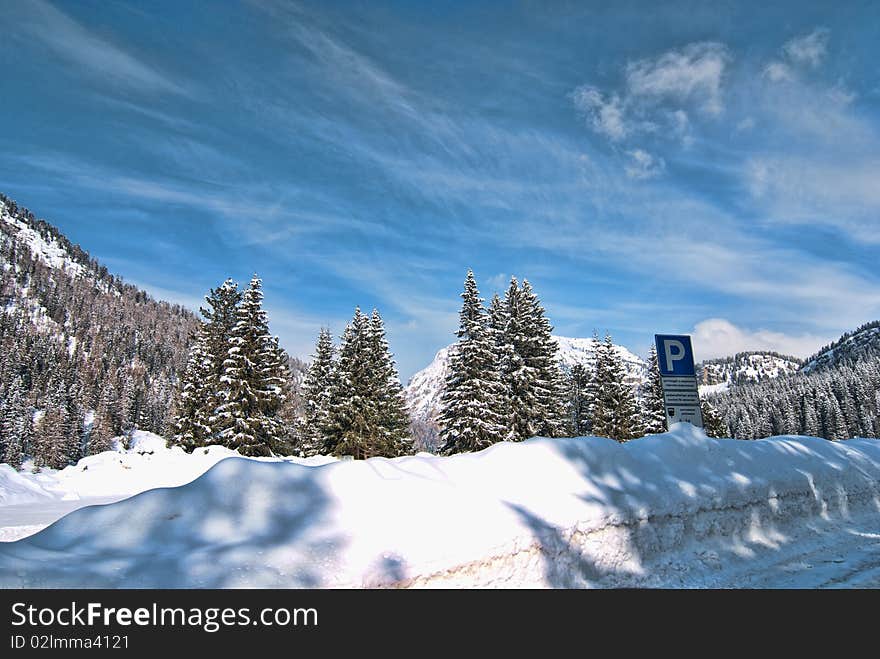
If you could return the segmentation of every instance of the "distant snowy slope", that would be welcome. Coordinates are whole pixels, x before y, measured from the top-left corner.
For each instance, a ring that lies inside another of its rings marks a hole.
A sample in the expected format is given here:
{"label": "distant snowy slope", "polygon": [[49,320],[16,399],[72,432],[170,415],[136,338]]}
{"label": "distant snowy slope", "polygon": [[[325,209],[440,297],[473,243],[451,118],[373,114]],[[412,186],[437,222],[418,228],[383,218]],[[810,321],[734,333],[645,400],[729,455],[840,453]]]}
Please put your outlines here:
{"label": "distant snowy slope", "polygon": [[853,362],[863,359],[880,359],[880,321],[874,321],[842,335],[838,340],[823,348],[803,363],[802,371],[809,372],[833,366],[839,363],[848,362]]}
{"label": "distant snowy slope", "polygon": [[[559,347],[558,359],[563,370],[568,371],[577,363],[592,368],[595,362],[596,342],[593,338],[572,338],[560,336],[553,336]],[[622,345],[615,345],[614,349],[622,361],[626,370],[626,380],[633,385],[643,384],[647,376],[647,363]]]}
{"label": "distant snowy slope", "polygon": [[[0,233],[4,234],[26,246],[29,250],[32,256],[51,268],[58,269],[73,277],[83,277],[87,271],[86,267],[73,256],[68,246],[62,244],[60,234],[52,233],[47,224],[42,232],[37,229],[40,225],[35,222],[28,222],[18,213],[13,211],[13,207],[10,202],[0,199]],[[8,269],[12,264],[4,262],[4,269]]]}
{"label": "distant snowy slope", "polygon": [[[452,345],[439,350],[432,362],[424,369],[413,375],[405,389],[405,396],[411,414],[415,419],[435,420],[440,410],[440,400],[448,371],[449,355]],[[595,341],[591,338],[573,338],[558,336],[552,336],[559,346],[558,361],[561,369],[568,372],[576,363],[591,367],[595,360]],[[626,369],[628,382],[634,386],[642,384],[645,380],[647,372],[647,364],[641,359],[623,346],[614,346]]]}
{"label": "distant snowy slope", "polygon": [[677,424],[671,432],[621,444],[602,438],[533,439],[522,443],[501,443],[475,454],[347,461],[316,468],[243,459],[225,459],[196,481],[178,488],[153,490],[118,503],[78,510],[33,537],[0,546],[0,587],[362,587],[393,586],[500,587],[691,586],[740,587],[750,585],[756,564],[765,568],[760,578],[811,579],[809,567],[797,562],[798,548],[815,541],[862,546],[879,532],[880,440],[835,442],[803,437],[782,437],[750,442],[710,439],[689,424]]}
{"label": "distant snowy slope", "polygon": [[417,419],[429,419],[434,420],[439,412],[441,403],[441,397],[448,372],[450,345],[438,351],[430,364],[425,368],[412,376],[404,391],[406,403],[411,416]]}
{"label": "distant snowy slope", "polygon": [[761,382],[797,372],[803,363],[800,359],[771,352],[762,352],[757,351],[738,353],[731,357],[709,360],[697,365],[701,388],[704,393],[722,391],[731,386]]}

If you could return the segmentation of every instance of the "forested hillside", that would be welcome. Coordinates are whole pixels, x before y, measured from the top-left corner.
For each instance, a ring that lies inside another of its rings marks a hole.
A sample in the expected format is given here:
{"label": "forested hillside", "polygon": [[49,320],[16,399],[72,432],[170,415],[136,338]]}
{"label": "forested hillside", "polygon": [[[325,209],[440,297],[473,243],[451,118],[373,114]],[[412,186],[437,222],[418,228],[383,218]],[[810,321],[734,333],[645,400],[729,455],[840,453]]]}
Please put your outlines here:
{"label": "forested hillside", "polygon": [[165,430],[178,372],[185,362],[189,338],[196,326],[195,316],[183,307],[152,299],[146,292],[122,281],[52,226],[0,194],[0,410],[0,461],[18,465],[24,455],[32,455],[38,465],[61,467],[85,454],[105,449],[110,438],[136,426],[159,433]]}

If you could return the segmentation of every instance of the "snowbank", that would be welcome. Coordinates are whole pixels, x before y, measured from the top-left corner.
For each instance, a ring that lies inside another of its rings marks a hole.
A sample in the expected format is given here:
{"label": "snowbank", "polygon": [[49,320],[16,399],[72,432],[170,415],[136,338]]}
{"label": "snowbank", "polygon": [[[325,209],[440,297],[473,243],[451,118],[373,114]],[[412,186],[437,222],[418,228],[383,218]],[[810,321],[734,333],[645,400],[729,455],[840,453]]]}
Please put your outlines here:
{"label": "snowbank", "polygon": [[29,477],[29,474],[19,472],[6,464],[0,464],[0,505],[12,505],[54,498],[52,493],[43,488],[35,479]]}
{"label": "snowbank", "polygon": [[[76,464],[59,471],[48,469],[35,473],[26,470],[17,472],[7,465],[0,465],[0,506],[37,502],[47,499],[73,500],[100,497],[128,496],[155,488],[180,486],[196,479],[222,460],[232,457],[242,457],[236,452],[221,446],[212,446],[196,450],[189,455],[179,447],[167,447],[165,438],[145,431],[134,431],[127,450],[123,448],[120,441],[116,440],[116,449],[84,458]],[[259,458],[254,460],[275,462],[286,461],[312,466],[333,462],[336,458],[320,456],[312,458]]]}
{"label": "snowbank", "polygon": [[340,462],[313,469],[296,464],[240,459],[225,459],[195,481],[181,487],[148,491],[122,502],[78,510],[33,537],[0,546],[0,587],[115,587],[620,586],[730,585],[731,567],[762,551],[779,552],[796,537],[859,520],[880,532],[880,441],[863,439],[834,443],[814,438],[782,437],[750,442],[711,439],[685,423],[669,432],[623,444],[599,438],[535,439],[519,444],[501,443],[479,453],[449,457],[413,457]]}

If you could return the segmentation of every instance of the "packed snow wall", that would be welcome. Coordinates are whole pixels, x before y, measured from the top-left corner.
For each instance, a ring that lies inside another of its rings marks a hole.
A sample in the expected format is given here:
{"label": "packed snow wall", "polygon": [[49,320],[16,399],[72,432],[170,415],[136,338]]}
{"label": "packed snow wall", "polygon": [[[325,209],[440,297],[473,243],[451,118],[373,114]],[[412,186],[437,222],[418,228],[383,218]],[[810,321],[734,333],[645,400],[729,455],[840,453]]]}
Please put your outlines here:
{"label": "packed snow wall", "polygon": [[426,456],[341,462],[319,467],[229,458],[186,486],[148,491],[118,503],[79,510],[32,537],[0,546],[0,587],[503,587],[704,586],[750,585],[736,576],[744,563],[784,556],[788,546],[857,524],[880,533],[880,440],[863,439],[838,442],[799,437],[780,437],[750,442],[712,439],[685,423],[666,433],[621,444],[601,438],[535,439],[518,444],[502,443],[479,453],[447,457]]}

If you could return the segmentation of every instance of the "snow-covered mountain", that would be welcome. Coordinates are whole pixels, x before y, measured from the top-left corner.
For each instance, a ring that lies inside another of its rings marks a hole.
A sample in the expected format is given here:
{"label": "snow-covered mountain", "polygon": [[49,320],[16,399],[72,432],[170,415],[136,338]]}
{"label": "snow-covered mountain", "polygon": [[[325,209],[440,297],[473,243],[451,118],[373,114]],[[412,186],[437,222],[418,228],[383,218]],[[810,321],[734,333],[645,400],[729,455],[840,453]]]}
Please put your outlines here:
{"label": "snow-covered mountain", "polygon": [[804,362],[801,371],[808,372],[834,366],[840,363],[853,362],[866,358],[875,358],[880,357],[880,321],[874,321],[861,326],[852,332],[845,333],[837,340],[829,345],[824,347]]}
{"label": "snow-covered mountain", "polygon": [[113,413],[111,424],[115,432],[132,423],[161,430],[167,413],[177,372],[185,361],[189,338],[196,326],[195,315],[180,306],[153,300],[146,292],[124,282],[53,226],[0,193],[0,407],[7,423],[15,423],[26,450],[30,434],[30,418],[52,407],[67,418],[66,426],[73,441],[82,434],[78,427],[86,426],[102,400]]}
{"label": "snow-covered mountain", "polygon": [[[434,421],[440,410],[440,400],[448,370],[449,354],[452,345],[439,350],[432,362],[424,369],[413,375],[405,389],[405,398],[413,419]],[[561,369],[567,373],[575,364],[582,364],[590,368],[594,364],[596,341],[591,338],[576,338],[553,336],[559,347],[557,357]],[[647,372],[647,363],[623,346],[615,345],[615,349],[622,360],[626,369],[628,381],[636,388],[645,381]]]}
{"label": "snow-covered mountain", "polygon": [[798,358],[779,354],[774,352],[762,352],[757,351],[738,353],[734,356],[710,360],[698,364],[697,368],[700,379],[700,388],[702,393],[715,393],[725,390],[731,386],[760,382],[797,372],[803,362]]}

